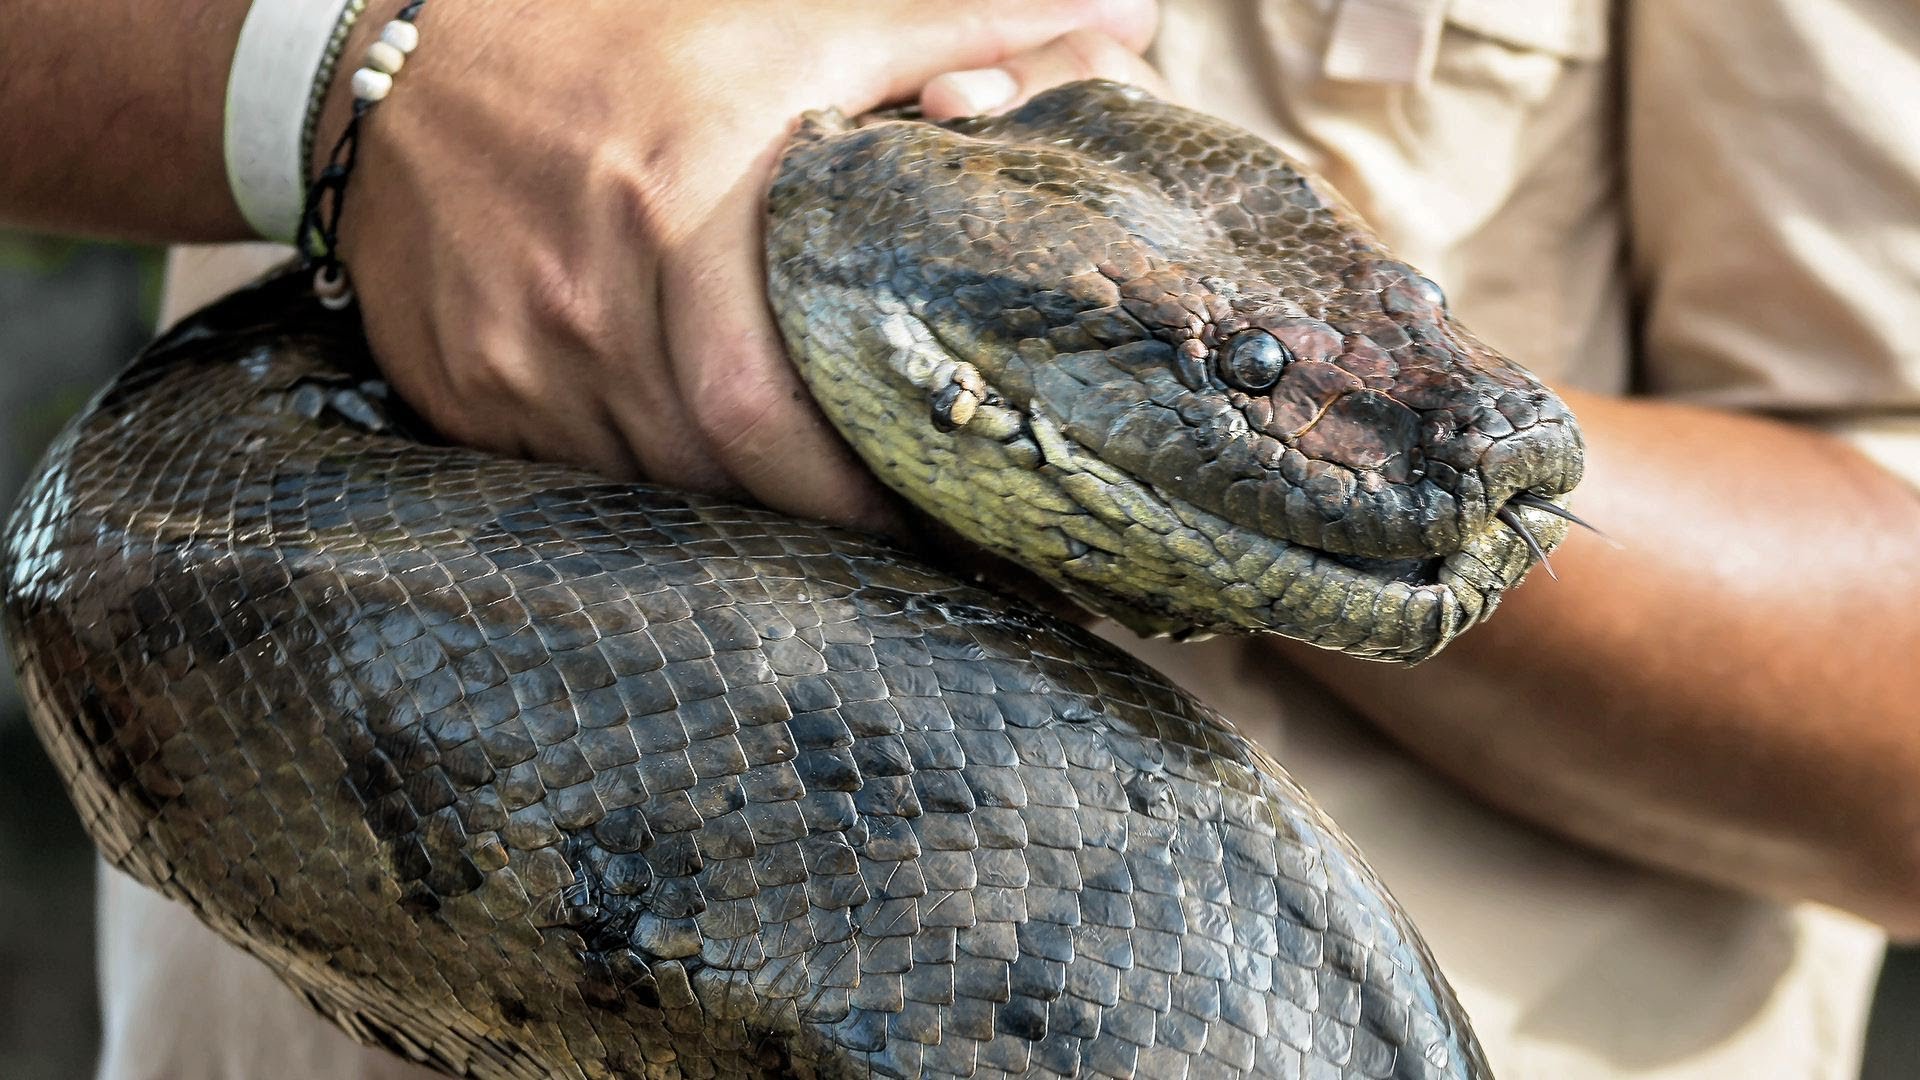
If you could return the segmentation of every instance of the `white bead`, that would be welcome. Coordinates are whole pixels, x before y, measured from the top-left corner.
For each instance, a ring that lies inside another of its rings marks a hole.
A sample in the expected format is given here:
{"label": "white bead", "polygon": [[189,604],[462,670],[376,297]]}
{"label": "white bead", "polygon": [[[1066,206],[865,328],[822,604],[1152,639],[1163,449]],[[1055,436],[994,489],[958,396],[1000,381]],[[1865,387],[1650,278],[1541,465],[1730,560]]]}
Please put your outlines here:
{"label": "white bead", "polygon": [[419,40],[419,31],[415,24],[401,20],[393,20],[386,24],[380,35],[380,41],[392,46],[403,54],[411,54],[417,47]]}
{"label": "white bead", "polygon": [[313,283],[314,292],[322,305],[328,309],[338,311],[350,307],[354,300],[354,292],[345,272],[337,263],[323,267],[317,271]]}
{"label": "white bead", "polygon": [[353,73],[351,86],[354,97],[358,100],[370,102],[381,102],[390,92],[393,86],[393,80],[391,75],[369,68],[360,68]]}
{"label": "white bead", "polygon": [[397,74],[404,65],[407,55],[396,47],[384,41],[376,41],[369,46],[365,55],[365,65],[369,68],[390,75]]}

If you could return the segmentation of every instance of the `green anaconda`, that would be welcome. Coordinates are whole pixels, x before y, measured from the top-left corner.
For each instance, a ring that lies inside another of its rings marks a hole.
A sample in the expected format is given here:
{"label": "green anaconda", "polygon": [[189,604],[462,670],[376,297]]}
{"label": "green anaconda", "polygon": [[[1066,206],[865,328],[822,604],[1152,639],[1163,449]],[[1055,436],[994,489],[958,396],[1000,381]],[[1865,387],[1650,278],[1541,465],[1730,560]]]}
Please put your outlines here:
{"label": "green anaconda", "polygon": [[[1487,1067],[1456,1001],[1407,918],[1351,846],[1269,756],[1160,676],[1080,630],[861,536],[752,508],[444,446],[386,395],[353,315],[323,311],[300,278],[282,275],[214,304],[166,333],[67,430],[12,515],[4,546],[6,630],[38,728],[106,858],[194,911],[349,1031],[452,1074],[479,1077],[1482,1077]],[[1579,477],[1579,436],[1558,399],[1450,320],[1439,289],[1387,253],[1333,197],[1252,136],[1108,83],[1047,93],[1009,116],[944,124],[811,118],[795,136],[769,196],[770,294],[796,359],[828,414],[878,474],[934,515],[1103,611],[1148,630],[1273,630],[1378,658],[1420,659],[1479,618],[1532,562],[1526,530],[1560,537],[1550,501]]]}

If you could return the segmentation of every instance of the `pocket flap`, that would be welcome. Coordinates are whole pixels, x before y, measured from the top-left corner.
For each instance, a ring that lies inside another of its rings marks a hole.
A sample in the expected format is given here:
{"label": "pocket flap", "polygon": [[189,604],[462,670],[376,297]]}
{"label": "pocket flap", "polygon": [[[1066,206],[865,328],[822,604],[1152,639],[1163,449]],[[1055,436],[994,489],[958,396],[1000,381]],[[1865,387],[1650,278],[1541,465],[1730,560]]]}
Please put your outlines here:
{"label": "pocket flap", "polygon": [[1451,0],[1446,16],[1450,25],[1518,47],[1551,52],[1571,59],[1592,60],[1605,56],[1608,50],[1610,3],[1606,0]]}

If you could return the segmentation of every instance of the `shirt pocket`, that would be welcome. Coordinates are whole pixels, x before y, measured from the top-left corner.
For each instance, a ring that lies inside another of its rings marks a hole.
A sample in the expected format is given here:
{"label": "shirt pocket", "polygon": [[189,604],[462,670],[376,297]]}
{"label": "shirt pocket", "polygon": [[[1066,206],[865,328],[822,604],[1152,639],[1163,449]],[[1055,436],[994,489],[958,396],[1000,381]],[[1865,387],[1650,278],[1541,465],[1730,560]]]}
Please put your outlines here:
{"label": "shirt pocket", "polygon": [[1609,49],[1612,0],[1269,0],[1267,17],[1283,37],[1298,39],[1310,32],[1321,38],[1319,73],[1327,81],[1354,84],[1425,86],[1434,76],[1437,67],[1448,63],[1450,53],[1480,49],[1510,56],[1513,62],[1545,64],[1600,61]]}
{"label": "shirt pocket", "polygon": [[1450,27],[1495,40],[1511,47],[1550,53],[1569,60],[1590,61],[1602,59],[1609,51],[1611,36],[1611,0],[1447,0],[1445,20]]}

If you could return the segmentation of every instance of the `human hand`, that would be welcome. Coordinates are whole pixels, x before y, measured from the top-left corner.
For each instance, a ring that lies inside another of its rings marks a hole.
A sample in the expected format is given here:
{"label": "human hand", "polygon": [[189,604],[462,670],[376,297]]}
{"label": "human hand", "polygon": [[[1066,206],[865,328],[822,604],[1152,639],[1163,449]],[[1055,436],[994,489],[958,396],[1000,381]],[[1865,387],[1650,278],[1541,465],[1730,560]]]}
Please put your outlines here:
{"label": "human hand", "polygon": [[610,475],[709,491],[742,491],[782,511],[883,529],[893,526],[892,503],[818,413],[786,358],[765,298],[760,234],[764,191],[793,122],[805,110],[833,105],[852,115],[917,97],[933,117],[1006,108],[1054,84],[1089,77],[1153,79],[1136,54],[1153,34],[1153,0],[848,0],[802,5],[766,0],[695,6],[670,0],[597,0],[555,12],[527,5],[483,4],[424,21],[425,40],[391,99],[368,117],[341,236],[374,350],[398,391],[451,439],[497,451],[582,464]]}

